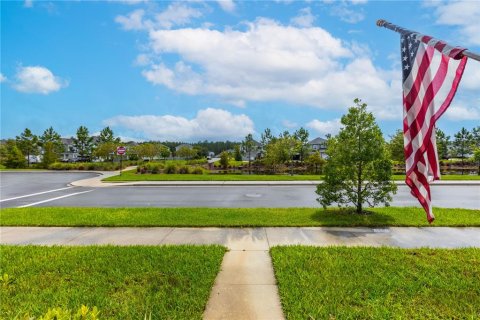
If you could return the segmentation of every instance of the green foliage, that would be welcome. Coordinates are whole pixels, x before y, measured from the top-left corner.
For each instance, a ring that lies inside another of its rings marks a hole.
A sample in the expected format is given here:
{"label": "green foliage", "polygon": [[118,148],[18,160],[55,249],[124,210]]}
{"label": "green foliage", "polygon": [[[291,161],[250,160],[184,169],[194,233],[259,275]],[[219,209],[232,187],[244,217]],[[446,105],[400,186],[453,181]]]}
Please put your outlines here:
{"label": "green foliage", "polygon": [[265,150],[267,145],[271,142],[276,139],[272,134],[270,129],[268,128],[267,127],[261,135],[261,144],[263,149]]}
{"label": "green foliage", "polygon": [[190,172],[189,166],[183,165],[184,166],[180,166],[177,171],[177,173],[182,174],[189,174]]}
{"label": "green foliage", "polygon": [[200,167],[196,167],[190,172],[193,174],[202,175],[204,174],[204,170]]}
{"label": "green foliage", "polygon": [[334,247],[327,248],[290,246],[271,248],[271,255],[283,310],[287,319],[478,319],[480,315],[480,293],[479,289],[480,269],[480,248],[456,249],[417,249],[379,248],[366,247],[360,248]]}
{"label": "green foliage", "polygon": [[99,144],[107,143],[118,144],[120,143],[120,138],[115,138],[114,135],[113,130],[109,127],[108,126],[101,130],[99,137]]}
{"label": "green foliage", "polygon": [[30,156],[33,155],[37,155],[38,153],[38,137],[32,133],[30,129],[26,128],[21,134],[21,135],[16,137],[17,146],[21,151],[27,158],[27,165],[30,166]]}
{"label": "green foliage", "polygon": [[315,174],[322,174],[323,172],[323,168],[326,162],[326,160],[322,158],[320,152],[319,153],[318,151],[311,154],[306,158],[306,162],[310,169]]}
{"label": "green foliage", "polygon": [[405,161],[404,150],[404,136],[402,130],[397,130],[394,135],[390,137],[390,141],[387,146],[389,151],[391,160],[401,162],[399,163],[404,163]]}
{"label": "green foliage", "polygon": [[439,159],[448,159],[449,155],[450,136],[448,136],[441,130],[437,128],[436,129],[436,135],[437,151]]}
{"label": "green foliage", "polygon": [[[47,169],[54,170],[85,170],[108,171],[114,171],[120,169],[120,163],[104,162],[99,162],[87,163],[83,162],[73,163],[66,163],[56,162],[49,165]],[[135,162],[131,162],[125,161],[124,164],[126,166],[135,164]]]}
{"label": "green foliage", "polygon": [[179,149],[176,153],[177,156],[181,158],[190,159],[194,158],[197,154],[197,150],[196,150],[191,146],[183,146],[179,148]]}
{"label": "green foliage", "polygon": [[242,147],[244,152],[247,154],[248,158],[248,163],[249,169],[250,171],[252,157],[252,153],[254,150],[255,146],[255,142],[253,138],[252,134],[248,134],[242,142]]}
{"label": "green foliage", "polygon": [[114,159],[116,151],[117,146],[118,148],[118,143],[110,141],[111,142],[105,141],[107,142],[100,142],[97,146],[93,154],[96,157],[100,157],[104,159],[104,160],[111,161]]}
{"label": "green foliage", "polygon": [[343,127],[337,137],[332,137],[328,139],[327,153],[328,157],[324,172],[324,182],[317,187],[318,201],[325,208],[333,203],[337,203],[339,207],[352,204],[356,206],[356,213],[362,213],[365,202],[371,207],[381,204],[388,205],[392,198],[391,194],[396,191],[396,186],[392,180],[392,167],[381,131],[375,121],[374,115],[366,110],[367,105],[358,99],[354,99],[355,106],[350,108],[347,114],[342,117],[341,121]]}
{"label": "green foliage", "polygon": [[53,151],[55,154],[57,159],[58,158],[59,158],[62,152],[64,152],[64,146],[61,140],[61,136],[52,128],[54,127],[50,127],[44,131],[42,135],[42,136],[39,137],[39,145],[44,148],[47,143],[49,143],[53,144]]}
{"label": "green foliage", "polygon": [[300,157],[300,162],[303,162],[311,151],[310,145],[308,143],[309,134],[308,130],[307,130],[302,127],[296,131],[293,136],[296,141],[297,139],[298,143],[297,144],[298,150],[297,150]]}
{"label": "green foliage", "polygon": [[55,150],[56,150],[55,144],[52,141],[48,141],[43,143],[43,148],[44,152],[43,153],[42,164],[43,168],[47,168],[58,159],[58,155]]}
{"label": "green foliage", "polygon": [[163,172],[166,174],[173,174],[177,173],[177,166],[175,164],[171,163],[170,163],[166,165]]}
{"label": "green foliage", "polygon": [[17,146],[16,140],[10,139],[0,146],[0,160],[3,165],[7,168],[12,168],[10,169],[19,168],[24,168],[26,165],[25,157],[21,151]]}
{"label": "green foliage", "polygon": [[234,152],[234,157],[235,161],[242,161],[242,156],[240,148],[240,145],[236,144],[238,145],[235,145]]}
{"label": "green foliage", "polygon": [[480,175],[480,147],[474,150],[474,155],[473,157],[475,162],[477,163],[478,167],[477,174]]}
{"label": "green foliage", "polygon": [[462,160],[462,164],[464,163],[464,159],[472,152],[472,146],[474,142],[473,137],[473,136],[466,128],[462,127],[462,128],[459,132],[454,135],[455,140],[454,138],[452,149],[453,153],[454,156],[459,158]]}
{"label": "green foliage", "polygon": [[227,169],[229,164],[230,158],[230,153],[223,151],[220,156],[220,160],[219,160],[221,167],[225,170]]}
{"label": "green foliage", "polygon": [[85,126],[81,126],[77,129],[76,136],[77,137],[72,138],[73,140],[74,147],[75,147],[80,157],[85,158],[89,158],[91,157],[94,146],[93,139],[94,138],[89,135],[89,130]]}

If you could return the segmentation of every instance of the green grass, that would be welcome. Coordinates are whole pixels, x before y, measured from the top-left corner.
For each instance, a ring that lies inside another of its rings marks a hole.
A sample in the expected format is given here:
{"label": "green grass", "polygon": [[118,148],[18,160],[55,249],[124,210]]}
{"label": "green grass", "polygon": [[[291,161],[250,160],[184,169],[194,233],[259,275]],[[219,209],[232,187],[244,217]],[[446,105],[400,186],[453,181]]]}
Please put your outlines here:
{"label": "green grass", "polygon": [[271,250],[272,258],[283,309],[287,319],[480,319],[480,248],[450,250],[441,249],[352,248],[338,247],[323,248],[302,247],[276,247]]}
{"label": "green grass", "polygon": [[251,174],[253,175],[217,174],[205,174],[201,175],[195,174],[136,174],[136,170],[132,170],[130,171],[122,172],[122,175],[114,176],[101,180],[107,182],[136,181],[285,181],[318,180],[322,180],[320,175],[259,175]]}
{"label": "green grass", "polygon": [[76,311],[82,304],[91,308],[95,306],[100,310],[99,319],[144,319],[145,314],[153,319],[201,319],[208,298],[223,257],[225,249],[219,246],[118,247],[108,246],[100,247],[96,246],[80,247],[0,246],[1,254],[0,271],[1,275],[8,274],[9,281],[1,281],[0,286],[2,293],[0,312],[0,319],[14,319],[17,315],[23,319],[25,314],[36,317],[45,314],[49,308],[59,307]]}
{"label": "green grass", "polygon": [[[444,180],[447,181],[471,181],[480,180],[480,175],[470,175],[464,174],[466,175],[442,175],[440,181]],[[392,180],[402,181],[406,180],[405,179],[405,175],[394,175]]]}
{"label": "green grass", "polygon": [[[9,208],[0,210],[0,225],[7,226],[140,226],[148,227],[159,226],[194,227],[205,227],[209,226],[224,227],[295,226],[368,226],[372,227],[387,226],[429,226],[423,209],[399,207],[379,208],[372,209],[370,214],[359,215],[336,209],[326,210],[315,208],[79,208],[73,207],[65,208],[51,207],[53,208],[31,207],[29,208]],[[434,208],[436,219],[432,226],[480,226],[480,210]]]}

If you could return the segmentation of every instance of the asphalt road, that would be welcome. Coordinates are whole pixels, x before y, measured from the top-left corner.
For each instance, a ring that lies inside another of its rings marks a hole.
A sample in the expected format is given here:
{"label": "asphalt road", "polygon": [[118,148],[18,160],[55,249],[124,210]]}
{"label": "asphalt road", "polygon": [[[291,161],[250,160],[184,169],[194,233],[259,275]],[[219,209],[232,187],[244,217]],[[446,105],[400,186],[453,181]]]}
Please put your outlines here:
{"label": "asphalt road", "polygon": [[[320,206],[316,201],[315,186],[179,186],[119,187],[96,188],[69,187],[68,183],[77,180],[94,176],[94,173],[8,173],[2,172],[0,175],[1,207],[43,206],[114,207],[305,207]],[[432,186],[432,195],[434,206],[440,207],[480,209],[480,186],[437,186]],[[417,200],[411,196],[408,187],[400,185],[391,206],[419,206]]]}

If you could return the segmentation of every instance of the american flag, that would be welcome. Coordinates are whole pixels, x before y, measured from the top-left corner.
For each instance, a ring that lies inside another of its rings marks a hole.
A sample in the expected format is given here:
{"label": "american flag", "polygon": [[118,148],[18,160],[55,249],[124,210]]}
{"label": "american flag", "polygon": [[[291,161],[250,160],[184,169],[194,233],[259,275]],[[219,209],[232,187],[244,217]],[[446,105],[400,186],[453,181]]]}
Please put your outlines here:
{"label": "american flag", "polygon": [[404,143],[404,150],[406,162],[406,183],[410,187],[412,195],[416,197],[426,212],[427,218],[430,223],[434,220],[431,204],[430,181],[441,179],[436,145],[435,128],[436,122],[449,106],[455,94],[462,76],[467,60],[462,53],[466,49],[450,46],[442,41],[392,25],[385,26],[401,34],[401,50],[403,77],[403,105],[404,117],[403,121]]}

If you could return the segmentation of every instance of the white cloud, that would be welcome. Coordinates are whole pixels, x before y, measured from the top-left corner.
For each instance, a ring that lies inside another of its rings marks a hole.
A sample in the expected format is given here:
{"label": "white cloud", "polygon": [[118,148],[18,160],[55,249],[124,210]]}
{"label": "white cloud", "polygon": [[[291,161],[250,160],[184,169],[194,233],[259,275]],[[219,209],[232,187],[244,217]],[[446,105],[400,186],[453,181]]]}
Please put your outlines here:
{"label": "white cloud", "polygon": [[151,62],[150,56],[147,54],[138,54],[136,58],[134,64],[138,66],[146,66],[150,64]]}
{"label": "white cloud", "polygon": [[1,72],[0,74],[0,83],[2,83],[6,81],[7,81],[7,77],[5,77]]}
{"label": "white cloud", "polygon": [[365,19],[365,15],[362,9],[356,8],[349,6],[348,7],[345,3],[341,3],[341,4],[333,6],[331,10],[331,14],[340,18],[342,21],[353,24],[357,23]]}
{"label": "white cloud", "polygon": [[454,102],[447,110],[444,115],[449,119],[455,121],[464,121],[468,120],[472,121],[476,120],[480,120],[480,106],[478,103],[476,108],[475,106],[468,107],[461,103],[456,103]]}
{"label": "white cloud", "polygon": [[115,19],[116,22],[122,25],[122,28],[126,30],[140,30],[145,28],[144,22],[143,21],[143,17],[145,13],[144,9],[139,9],[132,12],[127,16],[117,16]]}
{"label": "white cloud", "polygon": [[111,118],[104,121],[105,125],[125,128],[133,132],[141,133],[145,138],[159,140],[191,141],[195,140],[204,139],[224,140],[231,139],[236,140],[241,139],[250,133],[254,133],[254,125],[251,119],[247,116],[243,114],[239,115],[235,115],[226,110],[210,108],[199,110],[195,118],[189,119],[180,116],[168,115],[159,116],[153,115],[127,116],[122,115]]}
{"label": "white cloud", "polygon": [[301,27],[312,27],[316,18],[312,13],[310,7],[307,7],[300,10],[298,15],[295,17],[291,19],[291,23],[294,25]]}
{"label": "white cloud", "polygon": [[48,94],[59,90],[63,87],[68,86],[68,82],[56,76],[48,69],[44,67],[40,66],[29,66],[25,67],[20,67],[16,75],[16,80],[13,86],[16,90],[21,92],[28,93],[35,93]]}
{"label": "white cloud", "polygon": [[437,23],[442,25],[455,26],[459,27],[460,33],[462,37],[462,41],[467,44],[480,45],[480,3],[477,1],[453,1],[451,2],[438,2],[432,3],[437,5],[435,12],[437,16]]}
{"label": "white cloud", "polygon": [[273,20],[259,19],[249,24],[246,31],[227,29],[223,31],[196,28],[149,31],[152,54],[159,57],[166,53],[178,54],[179,58],[175,65],[155,64],[144,70],[143,75],[147,80],[156,85],[162,85],[176,91],[193,95],[205,94],[218,96],[224,101],[282,101],[294,104],[345,110],[356,97],[362,98],[380,118],[401,118],[401,74],[400,70],[388,71],[377,68],[367,54],[368,50],[354,43],[346,43],[319,27],[301,28],[281,25]]}
{"label": "white cloud", "polygon": [[478,92],[480,89],[480,62],[475,61],[473,60],[469,60],[466,65],[462,79],[460,83],[460,88],[463,88],[471,90],[475,90]]}
{"label": "white cloud", "polygon": [[298,123],[290,121],[290,120],[287,119],[282,121],[282,125],[287,128],[290,129],[298,127]]}
{"label": "white cloud", "polygon": [[170,28],[177,25],[184,25],[190,23],[193,18],[197,18],[202,16],[202,13],[198,10],[194,8],[185,5],[181,3],[173,3],[168,6],[166,10],[156,15],[156,25],[157,25],[163,28]]}
{"label": "white cloud", "polygon": [[131,12],[127,16],[120,15],[115,18],[115,21],[121,25],[124,30],[151,30],[155,28],[165,29],[169,29],[175,26],[180,26],[188,24],[195,18],[199,18],[204,14],[199,10],[179,2],[174,2],[167,7],[164,11],[157,13],[147,12],[142,9],[138,9]]}
{"label": "white cloud", "polygon": [[25,0],[23,6],[23,7],[28,8],[32,8],[33,6],[33,0]]}
{"label": "white cloud", "polygon": [[236,8],[236,5],[234,1],[232,0],[217,0],[217,2],[224,11],[230,12],[234,12]]}
{"label": "white cloud", "polygon": [[315,119],[306,124],[307,128],[309,128],[313,130],[319,134],[324,136],[328,134],[335,135],[339,132],[342,125],[340,121],[340,119],[336,119],[324,121],[320,121],[320,120]]}

